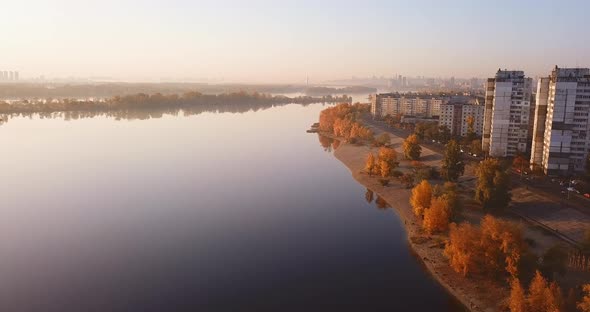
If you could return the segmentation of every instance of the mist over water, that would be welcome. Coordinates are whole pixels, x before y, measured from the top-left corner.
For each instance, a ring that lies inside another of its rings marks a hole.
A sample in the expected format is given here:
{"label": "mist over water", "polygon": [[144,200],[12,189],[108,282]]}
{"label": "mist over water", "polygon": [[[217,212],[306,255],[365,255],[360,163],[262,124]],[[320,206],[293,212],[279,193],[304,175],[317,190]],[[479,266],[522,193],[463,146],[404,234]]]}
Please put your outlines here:
{"label": "mist over water", "polygon": [[366,189],[353,180],[348,169],[322,147],[317,135],[304,133],[325,106],[315,103],[309,106],[291,105],[244,113],[202,113],[195,115],[164,115],[158,118],[116,120],[108,116],[66,121],[60,118],[14,117],[0,127],[2,214],[0,218],[0,309],[4,311],[388,311],[456,311],[460,309],[422,268],[408,248],[403,226],[393,209],[366,202]]}

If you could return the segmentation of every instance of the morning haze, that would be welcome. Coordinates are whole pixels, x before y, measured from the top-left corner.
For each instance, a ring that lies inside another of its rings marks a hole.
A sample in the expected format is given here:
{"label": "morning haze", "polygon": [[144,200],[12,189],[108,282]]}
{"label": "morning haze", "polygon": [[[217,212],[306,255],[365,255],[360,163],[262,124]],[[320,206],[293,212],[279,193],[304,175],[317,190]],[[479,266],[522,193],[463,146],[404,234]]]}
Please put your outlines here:
{"label": "morning haze", "polygon": [[0,68],[18,69],[23,77],[98,77],[126,81],[213,81],[254,83],[290,82],[304,82],[307,76],[315,82],[361,76],[422,75],[434,77],[486,77],[498,68],[520,68],[532,76],[544,75],[553,65],[568,66],[589,63],[590,43],[585,38],[586,13],[590,5],[584,1],[485,1],[364,1],[360,2],[326,1],[175,1],[26,1],[6,1],[0,5],[3,17],[0,26],[3,30]]}
{"label": "morning haze", "polygon": [[590,312],[590,49],[587,1],[312,1],[66,0],[44,1],[2,1],[0,9],[0,311],[217,312],[251,311],[270,312],[440,311],[445,312]]}

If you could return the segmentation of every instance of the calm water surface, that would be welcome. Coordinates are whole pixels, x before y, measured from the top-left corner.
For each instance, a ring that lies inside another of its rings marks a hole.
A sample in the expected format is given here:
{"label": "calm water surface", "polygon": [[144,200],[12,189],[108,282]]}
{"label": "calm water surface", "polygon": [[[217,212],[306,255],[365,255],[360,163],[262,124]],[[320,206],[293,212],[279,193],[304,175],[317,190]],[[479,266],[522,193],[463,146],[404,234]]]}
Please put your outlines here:
{"label": "calm water surface", "polygon": [[320,145],[317,135],[304,133],[324,107],[318,104],[309,106],[291,105],[247,113],[205,113],[189,116],[171,115],[143,120],[116,120],[110,116],[66,121],[60,118],[13,118],[0,127],[1,162],[0,271],[0,311],[455,311],[460,310],[421,267],[408,248],[404,230],[394,210],[380,207],[365,200],[366,190],[352,179],[349,171]]}

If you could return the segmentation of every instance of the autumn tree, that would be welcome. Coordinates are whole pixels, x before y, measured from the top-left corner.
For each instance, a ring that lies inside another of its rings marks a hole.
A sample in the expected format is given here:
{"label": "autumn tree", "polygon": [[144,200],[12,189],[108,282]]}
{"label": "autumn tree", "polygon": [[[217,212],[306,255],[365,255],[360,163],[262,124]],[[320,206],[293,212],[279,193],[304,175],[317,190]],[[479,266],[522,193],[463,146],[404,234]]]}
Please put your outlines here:
{"label": "autumn tree", "polygon": [[409,136],[404,140],[403,145],[404,154],[407,159],[416,160],[420,159],[421,151],[421,147],[419,143],[418,137],[414,134],[413,134]]}
{"label": "autumn tree", "polygon": [[386,161],[392,168],[393,169],[398,166],[397,159],[397,153],[394,149],[386,147],[381,147],[379,150],[378,155],[378,159],[381,161]]}
{"label": "autumn tree", "polygon": [[509,177],[506,171],[504,171],[498,159],[489,158],[482,161],[479,165],[477,171],[477,183],[475,195],[475,199],[480,202],[485,210],[502,209],[506,207],[510,201],[511,197],[509,190]]}
{"label": "autumn tree", "polygon": [[412,189],[412,193],[410,199],[410,203],[416,216],[421,217],[425,209],[429,208],[431,203],[432,197],[432,187],[427,180],[424,180]]}
{"label": "autumn tree", "polygon": [[374,155],[371,153],[369,153],[366,160],[365,167],[365,171],[370,175],[371,175],[375,172],[376,168],[376,161]]}
{"label": "autumn tree", "polygon": [[551,308],[552,305],[551,300],[552,294],[549,288],[549,286],[546,280],[539,271],[536,271],[535,275],[529,286],[528,296],[527,297],[527,303],[528,311],[536,312],[557,311]]}
{"label": "autumn tree", "polygon": [[380,160],[379,163],[379,168],[381,177],[386,178],[390,176],[392,168],[388,162],[384,160]]}
{"label": "autumn tree", "polygon": [[437,197],[431,199],[430,208],[424,210],[424,214],[423,229],[429,234],[446,231],[449,226],[450,214],[450,210],[449,203],[445,196]]}
{"label": "autumn tree", "polygon": [[445,247],[444,252],[445,256],[449,259],[449,264],[453,270],[466,276],[471,273],[479,272],[478,271],[480,267],[478,264],[478,256],[475,254],[480,250],[478,245],[481,237],[481,232],[479,228],[468,223],[462,223],[459,225],[451,222],[449,233],[449,239]]}
{"label": "autumn tree", "polygon": [[481,247],[485,255],[485,264],[488,271],[493,274],[501,273],[504,270],[511,274],[512,277],[517,277],[519,260],[525,250],[525,246],[524,239],[521,227],[511,222],[501,220],[490,215],[486,215],[482,220],[481,225],[482,234],[481,239]]}
{"label": "autumn tree", "polygon": [[580,302],[578,302],[577,307],[580,311],[585,312],[590,312],[590,282],[589,284],[585,284],[583,287],[583,290],[585,294],[583,298],[582,298]]}
{"label": "autumn tree", "polygon": [[511,290],[509,300],[509,307],[511,312],[526,312],[526,305],[525,292],[520,282],[517,278],[513,278],[511,282]]}
{"label": "autumn tree", "polygon": [[485,273],[491,276],[501,277],[503,273],[508,273],[513,277],[517,276],[519,263],[522,256],[526,250],[521,228],[513,223],[497,219],[488,215],[483,218],[480,226],[474,226],[468,223],[463,223],[459,225],[451,224],[449,234],[449,239],[445,248],[445,255],[449,258],[451,267],[457,272],[466,275],[472,273]]}
{"label": "autumn tree", "polygon": [[464,172],[464,163],[462,159],[461,150],[460,145],[454,140],[450,140],[446,145],[441,171],[441,175],[448,181],[456,181]]}

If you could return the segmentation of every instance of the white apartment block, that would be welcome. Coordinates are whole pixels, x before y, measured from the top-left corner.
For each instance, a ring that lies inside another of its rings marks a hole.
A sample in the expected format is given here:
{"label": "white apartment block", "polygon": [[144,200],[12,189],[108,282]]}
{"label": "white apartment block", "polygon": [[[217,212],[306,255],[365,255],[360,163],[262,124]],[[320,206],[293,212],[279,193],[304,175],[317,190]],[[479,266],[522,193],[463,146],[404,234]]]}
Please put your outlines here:
{"label": "white apartment block", "polygon": [[412,94],[407,95],[396,93],[385,93],[383,94],[375,94],[371,95],[371,112],[374,118],[381,118],[390,115],[392,116],[401,115],[427,117],[432,117],[439,116],[441,105],[449,101],[446,98],[430,97]]}
{"label": "white apartment block", "polygon": [[439,124],[441,126],[446,126],[450,131],[452,136],[466,136],[469,130],[469,118],[473,118],[473,129],[477,136],[482,136],[483,130],[484,116],[485,106],[482,105],[461,103],[455,104],[450,103],[441,105],[440,111]]}
{"label": "white apartment block", "polygon": [[531,164],[540,166],[547,175],[571,175],[585,170],[586,159],[590,150],[590,124],[589,120],[590,106],[590,68],[560,68],[556,66],[549,77],[540,79],[538,83],[537,106],[535,113],[534,135],[533,139],[534,147],[531,152]]}
{"label": "white apartment block", "polygon": [[491,157],[507,157],[526,152],[529,133],[529,128],[530,110],[532,91],[532,78],[525,78],[524,71],[516,71],[498,70],[495,77],[487,80],[486,87],[486,93],[482,145],[483,151],[488,153]]}

